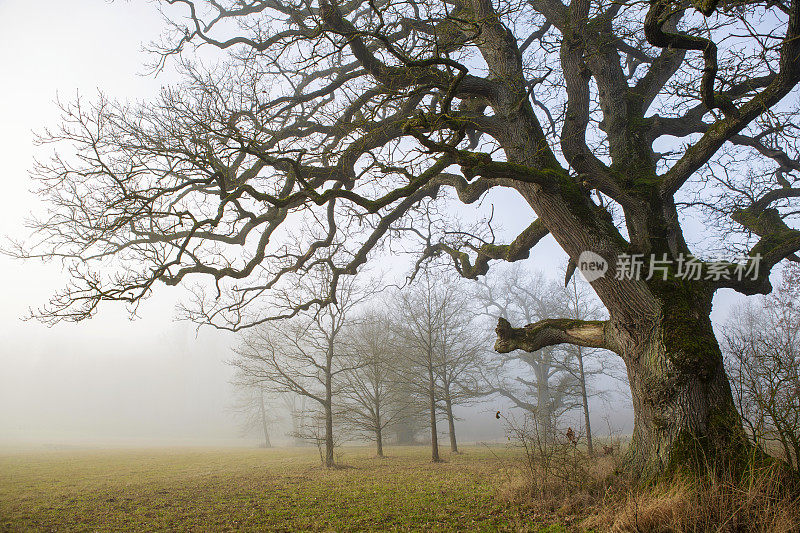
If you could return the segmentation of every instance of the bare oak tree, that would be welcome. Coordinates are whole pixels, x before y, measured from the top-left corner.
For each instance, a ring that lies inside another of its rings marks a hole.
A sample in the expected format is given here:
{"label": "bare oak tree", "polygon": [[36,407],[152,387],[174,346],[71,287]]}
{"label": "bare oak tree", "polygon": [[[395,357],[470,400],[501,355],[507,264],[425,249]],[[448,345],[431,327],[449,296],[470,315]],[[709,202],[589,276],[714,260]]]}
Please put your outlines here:
{"label": "bare oak tree", "polygon": [[342,418],[359,434],[375,442],[377,457],[383,457],[385,434],[403,414],[408,405],[408,395],[403,386],[399,366],[401,358],[396,341],[393,337],[388,316],[375,309],[371,309],[351,327],[347,329],[346,358],[351,369],[343,375],[344,384],[341,389]]}
{"label": "bare oak tree", "polygon": [[274,409],[277,399],[271,395],[268,387],[261,383],[252,384],[248,377],[241,380],[235,379],[233,383],[237,390],[236,401],[233,408],[243,418],[243,429],[248,430],[256,428],[260,431],[263,438],[262,448],[272,448],[271,429],[282,419],[276,413]]}
{"label": "bare oak tree", "polygon": [[[262,324],[247,331],[236,351],[237,356],[231,363],[236,366],[239,381],[248,385],[266,387],[276,392],[300,395],[316,402],[321,410],[324,423],[319,440],[324,442],[324,465],[330,467],[334,466],[334,398],[341,389],[342,375],[354,370],[346,356],[341,335],[349,314],[365,299],[365,293],[358,290],[354,278],[349,278],[338,286],[336,301],[315,313],[304,313],[288,322]],[[311,290],[319,290],[317,279]]]}
{"label": "bare oak tree", "polygon": [[[796,87],[800,78],[800,0],[755,0],[744,2],[653,0],[646,2],[599,0],[378,0],[367,2],[276,0],[162,0],[185,14],[168,20],[170,31],[154,49],[163,67],[176,55],[186,81],[150,103],[124,104],[105,98],[66,105],[61,128],[42,134],[42,143],[56,143],[57,156],[36,167],[48,213],[34,222],[38,241],[11,251],[19,256],[63,258],[74,281],[37,315],[46,320],[80,320],[92,315],[102,301],[140,302],[158,281],[172,286],[205,274],[215,283],[214,293],[201,291],[186,313],[193,319],[233,330],[332,303],[339,280],[358,271],[380,244],[403,233],[421,236],[421,259],[445,254],[468,279],[485,275],[492,260],[518,261],[549,233],[575,263],[583,251],[593,250],[612,267],[591,285],[610,313],[606,321],[546,320],[523,327],[499,324],[497,350],[533,350],[560,343],[606,348],[619,354],[627,366],[636,417],[630,466],[642,474],[657,473],[688,458],[739,459],[747,441],[736,410],[709,316],[713,294],[723,286],[747,294],[770,292],[769,270],[800,249]],[[538,216],[509,244],[498,243],[489,229],[455,230],[444,216],[433,235],[420,231],[414,215],[423,200],[475,202],[495,186],[514,189]],[[731,262],[711,279],[682,279],[676,267],[685,256],[701,260],[708,250],[686,243],[679,207],[703,206],[728,234],[722,243],[737,244],[751,268],[760,256],[758,275],[739,279]],[[251,307],[314,265],[324,265],[331,273],[329,290],[265,317]],[[617,257],[637,253],[670,261],[667,276],[618,277]],[[190,60],[196,46],[218,49],[225,62],[206,70]]]}
{"label": "bare oak tree", "polygon": [[481,381],[482,371],[486,361],[484,356],[490,344],[485,331],[476,323],[476,313],[468,297],[469,293],[464,287],[445,277],[433,278],[440,288],[425,294],[440,311],[436,325],[436,342],[434,356],[436,380],[436,395],[439,408],[444,413],[448,426],[448,431],[451,453],[458,453],[454,408],[476,402],[482,395],[484,385]]}
{"label": "bare oak tree", "polygon": [[291,428],[288,434],[293,440],[294,446],[302,446],[308,442],[303,439],[303,428],[307,427],[306,421],[310,414],[310,410],[307,407],[307,397],[293,392],[279,393],[279,395],[282,405],[289,415],[291,424]]}
{"label": "bare oak tree", "polygon": [[446,300],[449,294],[444,291],[430,271],[425,270],[416,284],[408,291],[399,293],[393,319],[395,332],[403,355],[404,380],[413,397],[426,408],[431,442],[431,456],[433,462],[440,462],[437,425],[438,397],[437,375],[440,353],[440,338],[442,318],[446,313]]}
{"label": "bare oak tree", "polygon": [[[584,421],[583,422],[588,454],[593,455],[594,451],[589,402],[589,398],[594,395],[589,387],[591,379],[599,375],[611,376],[613,365],[608,363],[607,352],[601,349],[584,347],[580,345],[567,345],[567,349],[574,353],[574,364],[568,365],[566,369],[577,379],[579,388]],[[578,320],[595,320],[604,318],[605,311],[584,285],[579,285],[578,278],[574,276],[565,288],[566,302],[568,309],[566,316]]]}

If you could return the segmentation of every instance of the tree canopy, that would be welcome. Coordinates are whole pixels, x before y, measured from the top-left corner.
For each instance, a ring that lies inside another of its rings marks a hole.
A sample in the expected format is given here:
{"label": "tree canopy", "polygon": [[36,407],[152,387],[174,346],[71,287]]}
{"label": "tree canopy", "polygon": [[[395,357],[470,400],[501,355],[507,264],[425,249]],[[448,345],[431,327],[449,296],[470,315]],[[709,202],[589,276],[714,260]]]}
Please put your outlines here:
{"label": "tree canopy", "polygon": [[[199,299],[195,317],[246,326],[244,306],[288,276],[322,263],[338,277],[355,272],[378,244],[405,228],[421,235],[424,257],[447,252],[465,277],[484,274],[491,259],[519,260],[550,231],[571,256],[584,249],[607,250],[674,251],[681,240],[674,195],[692,179],[708,186],[700,201],[735,229],[761,238],[748,250],[765,255],[757,281],[722,280],[719,284],[748,293],[767,291],[769,267],[800,249],[800,233],[789,224],[797,218],[797,104],[777,105],[799,80],[797,5],[779,1],[722,3],[553,1],[509,2],[388,1],[363,3],[253,1],[203,2],[168,0],[186,9],[157,48],[162,60],[179,55],[185,83],[167,89],[152,103],[126,104],[107,99],[66,104],[63,126],[42,136],[42,142],[72,145],[36,168],[50,212],[36,223],[41,245],[21,252],[68,258],[75,284],[41,313],[49,319],[80,319],[92,314],[101,300],[139,301],[157,281],[175,285],[195,273],[213,277],[226,297]],[[422,227],[412,220],[420,204],[454,190],[462,202],[474,202],[495,185],[522,190],[540,217],[507,246],[492,242],[483,231],[446,233],[448,223]],[[212,46],[226,50],[225,61],[213,69],[191,61],[192,46]]]}

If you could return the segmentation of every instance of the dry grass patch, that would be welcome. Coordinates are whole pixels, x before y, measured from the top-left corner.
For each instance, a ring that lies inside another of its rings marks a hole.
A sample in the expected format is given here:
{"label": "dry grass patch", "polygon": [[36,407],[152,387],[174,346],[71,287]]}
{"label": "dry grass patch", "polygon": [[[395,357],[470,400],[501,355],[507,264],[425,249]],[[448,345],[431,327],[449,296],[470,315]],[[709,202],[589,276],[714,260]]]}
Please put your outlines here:
{"label": "dry grass patch", "polygon": [[788,489],[784,478],[774,469],[753,470],[743,481],[735,482],[728,478],[721,478],[712,472],[705,476],[683,477],[648,488],[631,491],[624,497],[609,501],[598,507],[596,513],[582,523],[585,528],[617,533],[628,532],[678,533],[699,532],[734,533],[783,533],[800,532],[800,498],[795,491]]}
{"label": "dry grass patch", "polygon": [[800,495],[787,470],[775,468],[751,468],[743,479],[733,479],[708,470],[704,475],[684,475],[649,486],[633,485],[631,481],[615,474],[617,467],[615,457],[591,457],[578,446],[556,446],[527,453],[518,461],[509,481],[499,494],[508,502],[528,509],[530,516],[540,523],[558,523],[566,526],[567,531],[658,533],[714,532],[719,533],[800,533]]}

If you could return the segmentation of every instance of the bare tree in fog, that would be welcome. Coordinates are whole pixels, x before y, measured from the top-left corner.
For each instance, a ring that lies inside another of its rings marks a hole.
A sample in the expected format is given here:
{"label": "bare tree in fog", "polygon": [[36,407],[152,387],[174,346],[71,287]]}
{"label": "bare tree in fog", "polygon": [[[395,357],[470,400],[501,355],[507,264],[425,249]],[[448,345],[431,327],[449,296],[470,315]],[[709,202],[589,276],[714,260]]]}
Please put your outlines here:
{"label": "bare tree in fog", "polygon": [[418,443],[418,436],[421,431],[425,429],[427,423],[427,419],[424,415],[424,406],[421,408],[413,391],[409,385],[404,388],[404,397],[405,403],[408,407],[401,412],[395,419],[395,423],[392,428],[395,442],[401,445],[413,445]]}
{"label": "bare tree in fog", "polygon": [[[597,348],[585,347],[578,345],[565,345],[564,349],[574,353],[574,364],[565,366],[566,371],[575,376],[578,381],[584,420],[584,430],[586,437],[588,453],[593,456],[594,450],[592,435],[589,402],[590,393],[588,387],[588,382],[591,377],[600,374],[607,373],[606,356],[607,352]],[[606,315],[601,303],[594,297],[584,285],[579,285],[577,276],[573,276],[564,291],[569,313],[562,316],[579,320],[597,320],[604,319]],[[592,366],[588,366],[591,360]]]}
{"label": "bare tree in fog", "polygon": [[[590,432],[587,379],[604,371],[603,364],[594,364],[589,368],[586,363],[587,356],[593,356],[597,363],[597,351],[589,352],[577,347],[562,345],[544,347],[532,352],[519,350],[496,356],[497,363],[486,377],[486,393],[498,394],[508,399],[516,406],[535,415],[538,421],[536,426],[551,434],[555,429],[555,420],[566,412],[578,407],[583,409],[588,439],[591,443]],[[589,297],[575,286],[566,288],[545,278],[542,274],[529,272],[518,264],[505,269],[502,276],[481,282],[475,294],[488,315],[495,319],[499,317],[511,321],[532,323],[546,316],[559,316],[583,320],[600,318],[601,311]]]}
{"label": "bare tree in fog", "polygon": [[397,336],[402,344],[406,371],[406,382],[413,393],[425,403],[427,411],[430,432],[432,461],[437,462],[441,461],[438,444],[437,415],[437,351],[440,340],[438,336],[446,294],[436,294],[444,289],[427,269],[417,282],[407,290],[399,293],[394,319]]}
{"label": "bare tree in fog", "polygon": [[233,409],[243,417],[245,430],[256,428],[260,430],[263,440],[262,446],[270,449],[273,445],[270,435],[272,427],[282,419],[276,413],[277,398],[265,383],[253,383],[248,377],[241,380],[235,378],[233,384],[237,390],[235,403]]}
{"label": "bare tree in fog", "polygon": [[295,446],[301,446],[307,442],[302,438],[303,429],[306,425],[306,418],[309,414],[306,405],[307,397],[293,392],[283,392],[278,395],[284,407],[290,416],[291,426],[291,431],[289,435],[293,438]]}
{"label": "bare tree in fog", "polygon": [[453,406],[469,403],[478,396],[475,391],[487,338],[475,326],[466,291],[451,277],[426,268],[414,284],[398,294],[394,319],[396,332],[406,360],[406,380],[412,393],[424,401],[431,434],[432,460],[439,461],[437,422],[437,413],[441,411],[445,415],[448,425],[451,451],[458,452]]}
{"label": "bare tree in fog", "polygon": [[757,444],[768,447],[775,445],[779,446],[787,462],[796,470],[800,471],[800,283],[800,268],[786,268],[782,281],[773,294],[742,306],[733,313],[723,331],[726,363],[736,403],[749,434]]}
{"label": "bare tree in fog", "polygon": [[[541,427],[551,432],[553,417],[575,406],[577,384],[573,376],[565,371],[571,354],[555,346],[548,346],[532,352],[520,350],[496,356],[497,365],[493,365],[494,372],[487,376],[487,392],[499,394],[508,399],[516,406],[535,415]],[[476,295],[492,319],[500,317],[510,321],[532,323],[545,316],[561,315],[565,311],[562,300],[551,297],[555,285],[539,273],[529,273],[517,264],[505,270],[505,275],[490,281],[482,281]]]}
{"label": "bare tree in fog", "polygon": [[[322,413],[322,428],[317,436],[324,444],[324,464],[329,467],[334,466],[334,398],[341,388],[341,374],[352,370],[351,361],[344,357],[342,332],[352,311],[365,299],[366,293],[359,290],[352,276],[339,284],[335,302],[314,313],[303,313],[290,320],[262,324],[247,331],[236,351],[237,357],[232,361],[244,381],[254,384],[262,384],[279,393],[291,393],[303,396],[317,403]],[[318,286],[314,285],[306,289],[318,290]]]}
{"label": "bare tree in fog", "polygon": [[341,389],[341,417],[359,434],[375,442],[377,455],[382,458],[386,432],[408,408],[408,394],[400,380],[399,357],[399,350],[386,314],[376,309],[369,309],[363,318],[347,329],[347,360],[351,370],[343,374],[343,385]]}
{"label": "bare tree in fog", "polygon": [[438,318],[435,366],[437,393],[439,404],[447,421],[451,452],[458,453],[455,423],[454,407],[469,404],[482,396],[481,390],[485,387],[481,380],[486,351],[491,344],[487,330],[480,327],[476,322],[476,314],[473,310],[468,293],[463,286],[450,279],[442,277],[437,281],[444,286],[444,290],[431,292],[428,297],[433,299],[436,305],[441,307],[441,312]]}

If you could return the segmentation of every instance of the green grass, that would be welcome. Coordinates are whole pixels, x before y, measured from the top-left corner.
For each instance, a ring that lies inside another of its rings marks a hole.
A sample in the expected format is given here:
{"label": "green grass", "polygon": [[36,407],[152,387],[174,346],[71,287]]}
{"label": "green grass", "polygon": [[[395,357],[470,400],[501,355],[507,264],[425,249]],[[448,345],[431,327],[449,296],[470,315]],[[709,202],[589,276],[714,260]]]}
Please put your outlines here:
{"label": "green grass", "polygon": [[343,448],[339,459],[344,468],[322,469],[315,449],[200,449],[69,451],[0,453],[0,531],[178,530],[183,531],[267,530],[290,531],[418,530],[455,531],[536,530],[520,508],[512,507],[496,494],[511,478],[513,459],[507,450],[467,447],[464,454],[448,456],[446,463],[431,464],[426,447],[389,447],[387,459],[377,459],[368,448]]}

